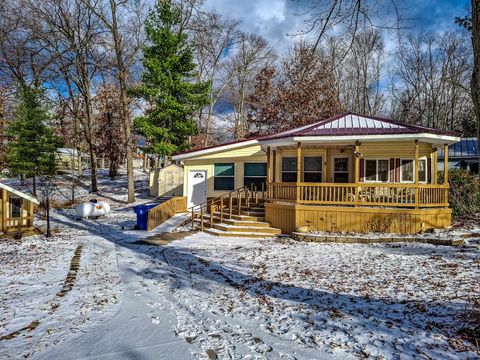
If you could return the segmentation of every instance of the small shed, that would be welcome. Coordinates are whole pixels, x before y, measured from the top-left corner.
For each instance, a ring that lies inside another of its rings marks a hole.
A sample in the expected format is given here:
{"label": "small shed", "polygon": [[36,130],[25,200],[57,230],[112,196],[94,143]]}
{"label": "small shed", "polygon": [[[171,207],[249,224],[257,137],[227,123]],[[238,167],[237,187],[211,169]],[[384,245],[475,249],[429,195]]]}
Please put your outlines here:
{"label": "small shed", "polygon": [[74,170],[79,172],[83,169],[87,167],[89,162],[89,158],[87,154],[81,153],[76,149],[70,148],[58,148],[57,151],[58,171],[67,171]]}
{"label": "small shed", "polygon": [[183,188],[184,168],[181,166],[176,164],[172,164],[162,168],[157,168],[150,171],[150,179],[149,183],[150,191],[150,195],[155,197],[164,196],[183,196]]}
{"label": "small shed", "polygon": [[7,185],[0,183],[0,212],[1,218],[0,229],[0,233],[4,234],[8,233],[23,232],[33,229],[33,220],[34,208],[39,205],[39,201],[37,199],[30,195],[14,189]]}
{"label": "small shed", "polygon": [[[467,138],[462,138],[459,143],[452,144],[449,148],[448,154],[449,160],[449,169],[465,169],[469,170],[474,173],[479,173],[479,158],[478,145],[477,138],[473,137],[469,137]],[[438,157],[439,163],[438,170],[443,171],[444,169],[444,153],[443,148],[440,147]]]}

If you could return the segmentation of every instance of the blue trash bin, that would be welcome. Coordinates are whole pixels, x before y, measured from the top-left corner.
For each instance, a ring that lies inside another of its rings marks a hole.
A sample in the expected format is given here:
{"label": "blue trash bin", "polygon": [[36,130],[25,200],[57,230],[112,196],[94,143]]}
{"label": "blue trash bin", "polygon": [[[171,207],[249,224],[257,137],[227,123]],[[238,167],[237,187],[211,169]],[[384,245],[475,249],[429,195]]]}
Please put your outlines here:
{"label": "blue trash bin", "polygon": [[143,205],[138,205],[133,207],[133,209],[137,216],[137,226],[138,230],[148,230],[148,211],[153,208],[157,206],[159,204],[147,204]]}

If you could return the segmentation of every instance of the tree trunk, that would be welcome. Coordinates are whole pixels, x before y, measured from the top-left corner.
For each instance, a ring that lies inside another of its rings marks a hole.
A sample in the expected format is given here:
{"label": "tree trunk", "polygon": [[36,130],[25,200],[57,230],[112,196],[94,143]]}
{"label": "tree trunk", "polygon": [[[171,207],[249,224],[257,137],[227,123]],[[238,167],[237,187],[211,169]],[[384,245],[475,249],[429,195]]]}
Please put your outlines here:
{"label": "tree trunk", "polygon": [[110,0],[110,4],[112,20],[111,29],[115,47],[116,59],[119,75],[120,92],[122,105],[122,113],[124,122],[124,126],[126,143],[126,155],[128,186],[128,193],[127,202],[131,203],[135,202],[135,196],[133,166],[133,149],[131,135],[131,120],[128,105],[128,100],[126,91],[127,87],[127,73],[123,59],[123,52],[121,40],[119,32],[117,20],[116,5],[115,0]]}
{"label": "tree trunk", "polygon": [[[474,66],[472,74],[471,85],[471,90],[472,100],[474,105],[476,118],[477,130],[477,142],[480,149],[480,0],[472,0],[472,43],[474,59]],[[479,166],[480,164],[480,151],[479,153]],[[479,178],[480,176],[480,169],[479,171]]]}
{"label": "tree trunk", "polygon": [[36,176],[37,175],[33,174],[32,181],[32,195],[35,196],[37,195],[36,186]]}
{"label": "tree trunk", "polygon": [[98,192],[97,173],[97,159],[95,150],[95,146],[93,144],[89,144],[89,150],[91,174],[91,192],[93,193]]}

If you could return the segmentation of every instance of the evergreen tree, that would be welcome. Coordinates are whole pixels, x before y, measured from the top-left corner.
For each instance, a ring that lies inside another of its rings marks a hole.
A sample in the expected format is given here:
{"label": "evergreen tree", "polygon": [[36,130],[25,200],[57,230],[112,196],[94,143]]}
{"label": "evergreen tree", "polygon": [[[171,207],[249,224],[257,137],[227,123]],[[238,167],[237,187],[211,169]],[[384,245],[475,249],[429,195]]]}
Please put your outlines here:
{"label": "evergreen tree", "polygon": [[33,86],[21,85],[18,94],[18,103],[14,111],[14,120],[8,125],[7,132],[7,163],[10,176],[19,176],[23,178],[33,178],[33,194],[36,195],[36,177],[40,175],[51,175],[55,173],[57,161],[57,148],[62,145],[60,138],[55,135],[49,125],[49,115],[44,100],[44,91]]}
{"label": "evergreen tree", "polygon": [[207,104],[211,84],[204,82],[195,82],[195,65],[193,55],[193,49],[188,40],[187,35],[181,27],[181,10],[169,0],[158,1],[151,11],[145,24],[148,45],[143,48],[143,58],[144,71],[142,75],[142,84],[131,92],[139,98],[145,100],[149,106],[144,116],[135,119],[135,127],[147,140],[146,153],[155,154],[166,157],[177,151],[186,150],[189,146],[189,137],[197,133],[197,126],[193,115]]}

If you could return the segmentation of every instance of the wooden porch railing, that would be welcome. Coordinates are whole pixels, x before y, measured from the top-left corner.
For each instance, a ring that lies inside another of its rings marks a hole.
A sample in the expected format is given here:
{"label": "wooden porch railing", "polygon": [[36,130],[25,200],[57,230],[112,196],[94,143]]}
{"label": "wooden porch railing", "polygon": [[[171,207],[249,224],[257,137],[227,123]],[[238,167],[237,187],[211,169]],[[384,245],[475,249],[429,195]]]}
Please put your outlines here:
{"label": "wooden porch railing", "polygon": [[173,216],[177,213],[187,211],[187,197],[175,197],[164,202],[149,210],[148,215],[148,231],[152,230]]}
{"label": "wooden porch railing", "polygon": [[32,229],[33,227],[33,215],[26,215],[28,216],[17,217],[13,218],[9,217],[4,220],[4,227],[3,232],[8,233],[12,233],[16,231]]}
{"label": "wooden porch railing", "polygon": [[448,207],[448,185],[428,184],[405,184],[383,183],[360,183],[358,184],[346,183],[268,183],[267,188],[267,199],[272,200],[277,200],[290,201],[303,204],[369,206],[414,207]]}
{"label": "wooden porch railing", "polygon": [[[195,219],[199,218],[201,231],[203,231],[205,226],[213,227],[214,223],[214,213],[219,211],[220,222],[223,222],[224,217],[231,218],[234,212],[240,216],[242,213],[242,206],[249,207],[251,203],[258,203],[259,199],[265,200],[266,196],[266,190],[263,182],[261,190],[257,190],[257,186],[244,186],[213,199],[208,200],[202,204],[196,205],[190,208],[191,216],[192,228],[194,228]],[[208,221],[205,221],[205,217],[208,217]]]}

